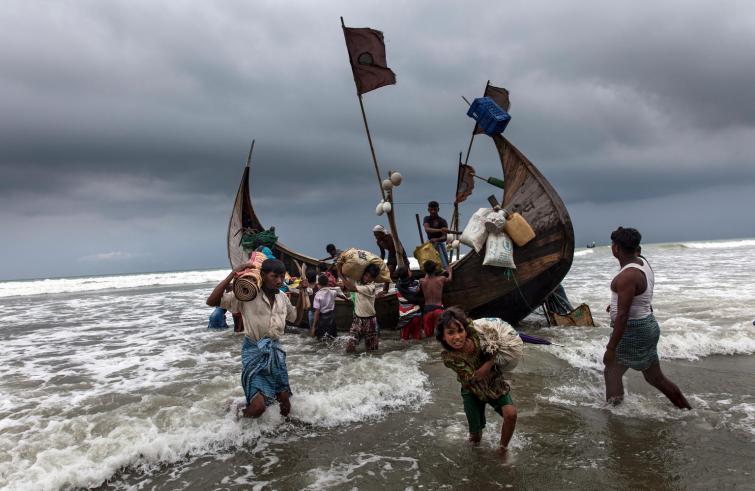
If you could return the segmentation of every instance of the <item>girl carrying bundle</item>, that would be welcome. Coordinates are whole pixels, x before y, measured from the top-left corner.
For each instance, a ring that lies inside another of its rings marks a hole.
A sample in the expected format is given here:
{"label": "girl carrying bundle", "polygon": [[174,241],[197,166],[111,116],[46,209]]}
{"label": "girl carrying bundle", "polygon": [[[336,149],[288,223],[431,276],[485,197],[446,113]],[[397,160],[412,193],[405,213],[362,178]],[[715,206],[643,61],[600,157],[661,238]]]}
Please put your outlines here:
{"label": "girl carrying bundle", "polygon": [[473,322],[469,320],[464,312],[458,307],[449,307],[442,312],[436,325],[435,336],[445,349],[441,356],[444,364],[455,372],[461,385],[461,394],[469,428],[469,441],[474,444],[479,443],[486,423],[485,414],[486,405],[491,405],[495,411],[503,417],[499,453],[506,453],[516,425],[517,411],[510,394],[510,386],[504,379],[504,372],[512,369],[521,357],[522,349],[522,342],[515,330],[499,319],[483,319]]}

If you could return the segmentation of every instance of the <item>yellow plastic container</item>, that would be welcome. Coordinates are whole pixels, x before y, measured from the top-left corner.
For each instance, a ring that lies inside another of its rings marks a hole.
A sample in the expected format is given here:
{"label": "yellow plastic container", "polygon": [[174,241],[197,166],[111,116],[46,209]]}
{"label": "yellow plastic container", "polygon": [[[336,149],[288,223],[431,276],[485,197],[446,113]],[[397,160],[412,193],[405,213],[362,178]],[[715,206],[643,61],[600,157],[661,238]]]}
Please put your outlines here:
{"label": "yellow plastic container", "polygon": [[520,214],[515,212],[516,213],[507,213],[505,231],[516,245],[520,247],[524,246],[534,238],[535,234],[532,228]]}
{"label": "yellow plastic container", "polygon": [[417,260],[419,264],[420,270],[424,272],[424,261],[430,260],[436,263],[438,267],[442,269],[439,253],[432,242],[426,242],[421,245],[416,247],[414,251],[414,256]]}

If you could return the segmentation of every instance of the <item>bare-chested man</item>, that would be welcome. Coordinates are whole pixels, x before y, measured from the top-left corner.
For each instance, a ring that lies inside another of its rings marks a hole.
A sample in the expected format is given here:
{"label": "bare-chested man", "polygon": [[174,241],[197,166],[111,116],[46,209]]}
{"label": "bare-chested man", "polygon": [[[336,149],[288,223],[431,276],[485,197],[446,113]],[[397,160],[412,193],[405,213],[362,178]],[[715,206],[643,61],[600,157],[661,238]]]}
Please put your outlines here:
{"label": "bare-chested man", "polygon": [[641,235],[636,229],[620,227],[611,234],[613,256],[618,259],[621,269],[611,282],[611,292],[612,298],[609,310],[613,329],[603,359],[605,365],[604,374],[606,386],[606,398],[609,403],[618,404],[623,400],[624,392],[622,379],[625,372],[630,368],[641,371],[646,381],[661,391],[677,408],[690,409],[690,405],[679,388],[661,372],[657,350],[657,345],[660,334],[660,328],[653,314],[652,303],[654,280],[654,273],[647,260],[640,255],[640,247]]}
{"label": "bare-chested man", "polygon": [[423,324],[425,337],[432,337],[438,317],[444,308],[442,303],[443,291],[444,286],[452,280],[453,274],[451,266],[447,267],[448,277],[439,274],[438,267],[435,262],[429,260],[424,262],[423,266],[426,276],[420,280],[420,285],[425,301],[423,312]]}

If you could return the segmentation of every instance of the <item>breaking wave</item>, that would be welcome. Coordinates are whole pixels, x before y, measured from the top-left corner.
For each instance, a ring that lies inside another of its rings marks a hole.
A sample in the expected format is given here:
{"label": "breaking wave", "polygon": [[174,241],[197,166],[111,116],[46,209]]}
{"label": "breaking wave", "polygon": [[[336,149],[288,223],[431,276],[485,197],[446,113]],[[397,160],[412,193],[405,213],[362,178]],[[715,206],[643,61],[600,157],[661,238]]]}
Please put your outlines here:
{"label": "breaking wave", "polygon": [[153,273],[86,277],[14,281],[0,282],[0,298],[7,297],[95,291],[134,288],[156,286],[188,285],[211,283],[216,283],[223,279],[229,270],[208,270],[200,271]]}

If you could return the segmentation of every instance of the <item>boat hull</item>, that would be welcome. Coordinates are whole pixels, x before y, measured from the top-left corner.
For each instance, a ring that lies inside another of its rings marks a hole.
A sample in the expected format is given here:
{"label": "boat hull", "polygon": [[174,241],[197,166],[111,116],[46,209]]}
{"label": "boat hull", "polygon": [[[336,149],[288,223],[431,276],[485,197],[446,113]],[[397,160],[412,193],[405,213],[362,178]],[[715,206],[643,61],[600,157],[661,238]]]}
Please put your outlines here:
{"label": "boat hull", "polygon": [[[523,247],[514,247],[515,270],[482,265],[483,257],[471,251],[453,265],[453,281],[444,288],[444,306],[458,305],[475,318],[488,316],[499,317],[511,323],[517,323],[540,305],[559,285],[571,267],[574,250],[574,234],[570,217],[561,199],[555,190],[534,165],[504,137],[495,134],[492,138],[498,152],[505,178],[502,203],[507,210],[520,213],[535,231],[536,237]],[[232,229],[240,223],[257,230],[264,229],[254,210],[248,192],[249,171],[248,166],[242,177],[229,229],[229,258],[233,266],[242,258],[235,250],[238,246],[238,234]],[[328,268],[328,264],[297,252],[279,241],[273,249],[274,254],[283,261],[290,274],[299,275],[301,266],[323,270]],[[395,328],[398,321],[398,303],[395,295],[377,298],[376,303],[381,330]],[[342,314],[337,322],[342,330],[349,316]]]}

